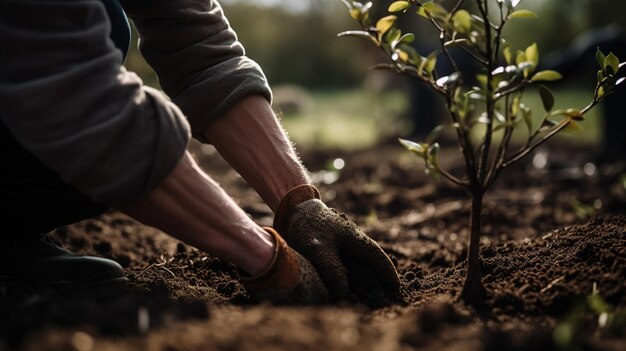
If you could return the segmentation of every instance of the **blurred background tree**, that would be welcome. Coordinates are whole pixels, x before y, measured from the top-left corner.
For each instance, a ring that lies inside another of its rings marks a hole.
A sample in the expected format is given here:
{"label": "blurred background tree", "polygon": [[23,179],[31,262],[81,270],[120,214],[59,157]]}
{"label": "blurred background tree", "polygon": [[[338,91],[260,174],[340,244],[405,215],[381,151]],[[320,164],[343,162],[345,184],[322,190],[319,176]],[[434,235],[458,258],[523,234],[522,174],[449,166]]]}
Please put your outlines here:
{"label": "blurred background tree", "polygon": [[[265,72],[277,98],[276,109],[283,112],[283,119],[290,133],[299,142],[307,138],[306,143],[318,143],[332,130],[322,129],[325,122],[348,123],[342,128],[333,128],[344,131],[355,130],[360,132],[339,135],[341,146],[364,145],[350,138],[363,136],[367,143],[375,141],[380,133],[395,133],[407,129],[406,122],[410,113],[408,86],[406,79],[387,72],[367,72],[370,64],[382,62],[376,51],[356,39],[337,38],[336,33],[355,27],[354,22],[347,14],[341,0],[221,0],[225,13],[247,51],[247,55],[259,63]],[[540,15],[537,20],[513,22],[505,35],[515,47],[525,47],[536,40],[542,53],[566,49],[577,36],[589,29],[613,24],[621,30],[626,27],[626,0],[525,0],[522,6],[533,10]],[[158,87],[158,81],[154,73],[140,56],[136,47],[137,34],[133,32],[133,43],[125,64],[129,70],[137,72],[146,84]],[[293,110],[279,105],[284,95],[283,85],[297,86],[301,94],[290,94],[311,103],[297,102],[299,107]],[[375,6],[374,15],[382,15],[392,0],[372,0]],[[573,82],[568,80],[567,94],[572,91]],[[420,21],[414,16],[407,16],[407,21]],[[574,91],[572,99],[579,99]],[[436,0],[445,5],[447,0]],[[425,36],[427,32],[417,31]]]}
{"label": "blurred background tree", "polygon": [[[357,42],[336,38],[337,33],[354,26],[339,0],[221,0],[222,5],[231,25],[246,48],[247,54],[262,66],[271,84],[296,84],[311,89],[358,87],[363,82],[368,64],[375,62],[376,56]],[[524,0],[524,6],[535,10],[541,16],[530,25],[521,21],[510,26],[506,35],[515,46],[525,47],[536,40],[541,48],[564,48],[579,34],[590,28],[614,24],[623,29],[626,25],[626,1],[620,0]],[[157,84],[155,76],[140,57],[136,48],[137,36],[134,32],[132,49],[125,66],[138,73],[150,86]],[[379,9],[386,9],[391,1],[373,1]]]}
{"label": "blurred background tree", "polygon": [[[369,50],[358,43],[339,40],[335,34],[352,24],[350,18],[346,18],[342,5],[338,0],[295,1],[287,0],[264,0],[258,1],[236,0],[225,0],[221,2],[228,19],[246,50],[247,55],[260,64],[272,85],[294,84],[313,89],[354,87],[362,81],[370,60],[366,57]],[[150,85],[156,84],[156,78],[139,55],[134,43],[133,48],[126,62],[126,66],[140,75]],[[134,40],[138,39],[134,31]]]}
{"label": "blurred background tree", "polygon": [[314,5],[300,11],[294,11],[282,6],[260,8],[256,5],[248,2],[236,2],[224,8],[229,20],[245,47],[248,55],[259,63],[265,72],[271,84],[296,84],[311,88],[348,87],[356,85],[362,79],[367,65],[366,48],[354,42],[346,43],[336,38],[336,33],[349,24],[350,19],[343,16],[337,16],[339,2],[332,0],[320,0]]}

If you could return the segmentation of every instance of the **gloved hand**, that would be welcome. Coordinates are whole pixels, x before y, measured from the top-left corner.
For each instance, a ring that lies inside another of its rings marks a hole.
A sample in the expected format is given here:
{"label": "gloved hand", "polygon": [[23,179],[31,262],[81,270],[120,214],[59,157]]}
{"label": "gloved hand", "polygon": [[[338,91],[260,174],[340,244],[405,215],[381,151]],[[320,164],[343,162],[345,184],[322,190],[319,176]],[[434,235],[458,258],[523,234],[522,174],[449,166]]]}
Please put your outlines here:
{"label": "gloved hand", "polygon": [[316,269],[329,291],[331,300],[357,300],[376,306],[401,301],[400,284],[397,272],[392,262],[376,242],[370,238],[351,221],[337,211],[326,206],[320,199],[320,194],[315,187],[308,185],[301,185],[290,190],[280,202],[274,221],[274,228],[281,233],[289,245],[309,260]]}
{"label": "gloved hand", "polygon": [[271,263],[265,271],[253,277],[240,273],[240,281],[253,299],[257,301],[267,301],[279,304],[320,304],[328,301],[328,292],[316,271],[309,261],[288,246],[281,236],[273,228],[263,228],[273,236],[276,243],[276,248]]}

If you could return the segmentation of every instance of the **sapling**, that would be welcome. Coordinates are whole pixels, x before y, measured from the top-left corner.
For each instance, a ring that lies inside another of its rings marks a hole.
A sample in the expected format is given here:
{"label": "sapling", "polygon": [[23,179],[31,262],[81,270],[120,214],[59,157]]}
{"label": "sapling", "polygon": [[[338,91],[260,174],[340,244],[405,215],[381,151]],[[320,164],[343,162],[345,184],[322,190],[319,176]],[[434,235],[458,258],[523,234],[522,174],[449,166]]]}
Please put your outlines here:
{"label": "sapling", "polygon": [[[470,232],[468,245],[466,274],[460,297],[468,303],[477,303],[484,299],[486,292],[481,280],[479,248],[483,197],[503,169],[507,168],[562,131],[581,129],[577,122],[584,120],[584,115],[614,90],[625,79],[616,77],[623,64],[612,52],[607,55],[598,50],[596,56],[599,66],[597,81],[591,101],[582,108],[554,109],[555,98],[551,90],[541,83],[562,79],[562,75],[553,70],[539,70],[539,50],[535,43],[521,50],[515,50],[503,36],[503,30],[509,21],[537,18],[536,14],[529,10],[516,8],[523,0],[458,0],[451,9],[435,1],[404,0],[392,2],[387,9],[390,14],[375,21],[369,16],[372,3],[342,0],[349,10],[350,16],[359,23],[361,29],[342,32],[338,35],[363,38],[379,48],[388,59],[388,63],[376,64],[375,68],[389,69],[419,80],[443,97],[451,123],[436,127],[422,143],[400,139],[401,144],[425,161],[425,173],[437,179],[444,179],[468,192],[471,198],[470,217]],[[398,17],[404,14],[417,14],[416,19],[428,21],[438,32],[439,47],[433,52],[418,52],[411,44],[417,40],[415,34],[402,32],[398,25]],[[445,127],[453,130],[464,161],[465,175],[456,175],[442,168],[438,160],[440,146],[435,140]],[[464,79],[475,73],[461,71],[450,49],[457,48],[467,59],[475,61],[481,70],[475,78],[477,86],[465,87]],[[545,111],[539,123],[533,123],[531,109],[523,103],[525,91],[536,85]],[[524,130],[523,142],[516,146],[511,143],[513,133],[519,126]],[[438,74],[437,65],[442,60],[447,60],[452,70],[444,75]]]}

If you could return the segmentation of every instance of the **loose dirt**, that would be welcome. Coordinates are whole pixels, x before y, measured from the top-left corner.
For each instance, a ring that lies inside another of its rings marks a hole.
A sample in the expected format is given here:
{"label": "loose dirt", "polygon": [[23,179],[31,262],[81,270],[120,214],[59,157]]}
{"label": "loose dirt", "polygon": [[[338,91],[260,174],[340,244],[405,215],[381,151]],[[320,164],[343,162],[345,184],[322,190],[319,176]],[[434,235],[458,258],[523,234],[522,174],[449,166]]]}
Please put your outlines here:
{"label": "loose dirt", "polygon": [[[55,231],[54,236],[75,252],[112,258],[124,267],[130,280],[129,289],[106,289],[98,291],[62,292],[30,288],[0,287],[0,350],[440,350],[626,350],[626,216],[626,192],[623,175],[626,169],[623,163],[596,165],[588,152],[566,145],[539,152],[525,162],[505,171],[485,200],[482,251],[484,282],[490,294],[483,306],[470,308],[455,300],[464,276],[468,207],[466,194],[425,177],[417,159],[392,143],[373,149],[351,152],[312,152],[302,155],[328,204],[347,214],[384,248],[397,266],[403,285],[405,303],[375,309],[364,304],[344,303],[318,308],[253,305],[238,281],[235,267],[179,242],[154,229],[142,225],[115,211]],[[272,213],[236,173],[229,168],[211,146],[194,146],[197,159],[260,225],[271,225]],[[452,156],[443,158],[454,172],[459,170],[460,161]],[[329,167],[337,157],[345,161],[345,168],[338,170]]]}

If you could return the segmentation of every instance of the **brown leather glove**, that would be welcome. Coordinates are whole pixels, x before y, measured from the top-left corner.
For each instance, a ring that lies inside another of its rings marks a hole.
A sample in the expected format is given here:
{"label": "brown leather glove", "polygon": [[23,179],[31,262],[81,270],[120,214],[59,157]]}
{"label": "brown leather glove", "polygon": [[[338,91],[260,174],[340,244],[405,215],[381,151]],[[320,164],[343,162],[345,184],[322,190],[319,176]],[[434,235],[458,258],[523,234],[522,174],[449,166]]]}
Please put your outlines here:
{"label": "brown leather glove", "polygon": [[328,301],[328,293],[318,274],[310,262],[288,246],[281,236],[273,228],[263,228],[273,236],[276,243],[276,248],[271,263],[265,271],[254,277],[247,276],[241,272],[240,280],[252,298],[257,301],[267,301],[278,304],[320,304]]}
{"label": "brown leather glove", "polygon": [[351,221],[337,211],[326,206],[320,199],[320,194],[315,187],[308,185],[301,185],[290,190],[280,202],[274,221],[274,226],[283,236],[289,245],[309,260],[316,269],[329,291],[331,299],[335,301],[347,299],[364,302],[371,306],[378,306],[401,301],[400,284],[397,272],[392,262],[376,242],[370,238]]}

